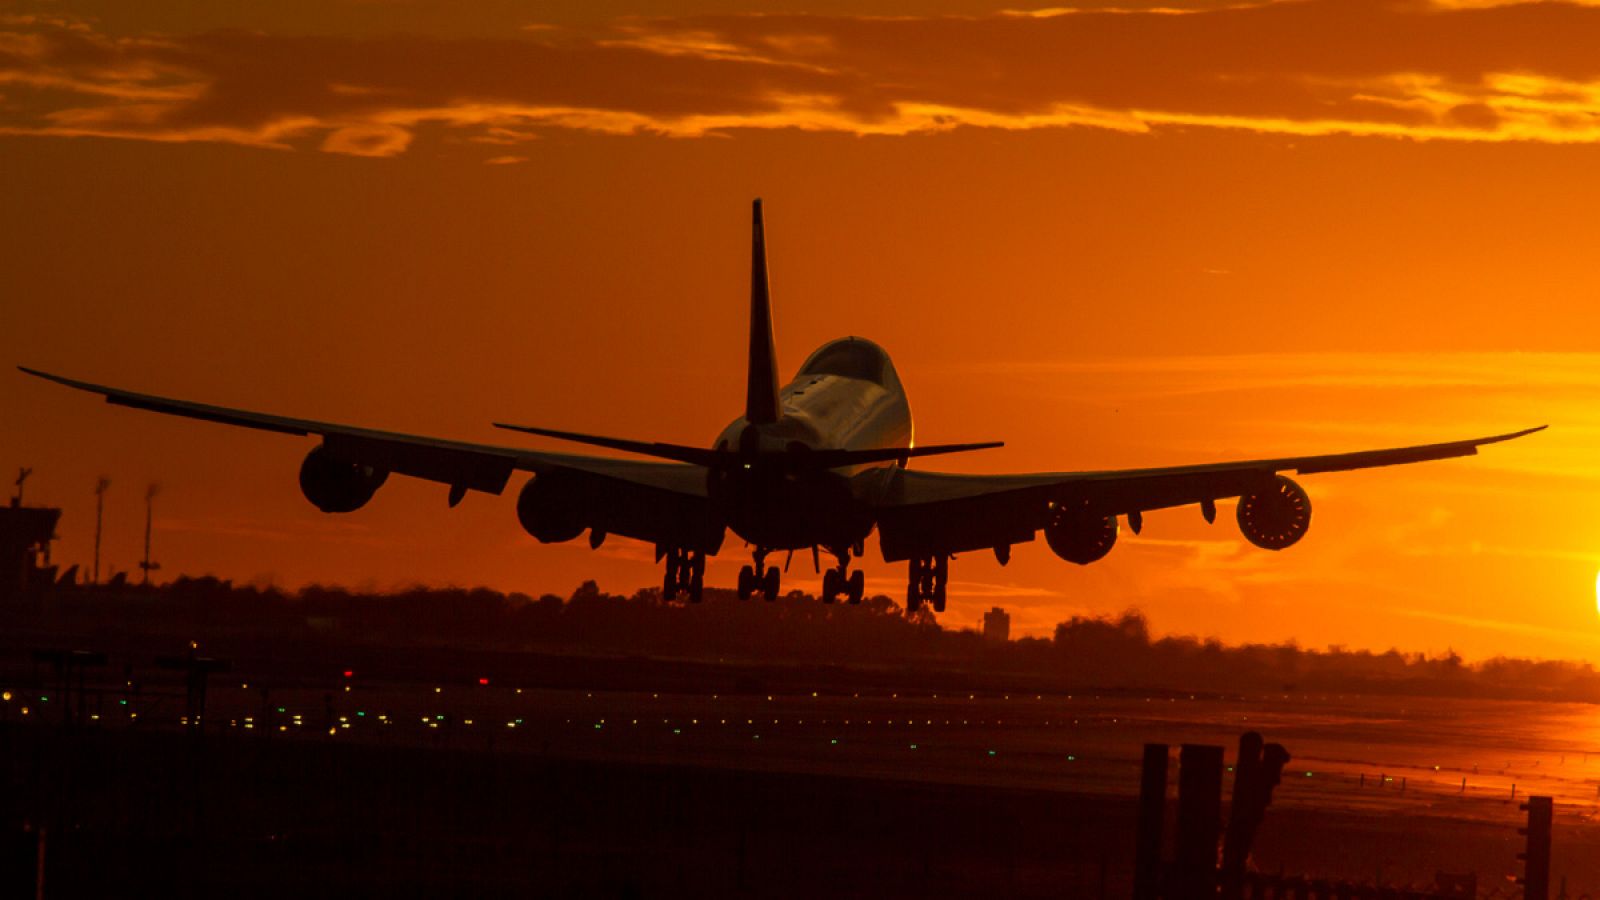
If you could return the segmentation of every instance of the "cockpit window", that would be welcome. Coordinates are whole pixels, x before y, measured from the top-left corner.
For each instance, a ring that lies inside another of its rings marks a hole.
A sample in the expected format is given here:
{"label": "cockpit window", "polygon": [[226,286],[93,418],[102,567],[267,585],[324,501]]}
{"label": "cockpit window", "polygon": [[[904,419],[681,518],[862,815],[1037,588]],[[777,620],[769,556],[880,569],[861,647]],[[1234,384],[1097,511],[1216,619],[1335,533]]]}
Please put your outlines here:
{"label": "cockpit window", "polygon": [[869,381],[880,385],[884,384],[887,359],[883,351],[869,341],[847,339],[831,343],[818,350],[802,367],[801,374],[812,375],[828,374]]}

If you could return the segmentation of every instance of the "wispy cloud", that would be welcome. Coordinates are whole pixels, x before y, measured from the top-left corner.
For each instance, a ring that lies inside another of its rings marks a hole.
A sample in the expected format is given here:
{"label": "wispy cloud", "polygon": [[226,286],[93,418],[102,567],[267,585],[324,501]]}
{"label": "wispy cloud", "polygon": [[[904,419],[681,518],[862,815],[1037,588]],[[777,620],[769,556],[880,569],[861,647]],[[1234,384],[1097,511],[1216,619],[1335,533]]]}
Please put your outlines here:
{"label": "wispy cloud", "polygon": [[1584,3],[1410,2],[1371,0],[1300,0],[1191,9],[1050,9],[977,16],[897,17],[794,15],[730,15],[621,19],[592,33],[534,23],[504,38],[339,37],[220,32],[191,35],[109,34],[71,16],[0,17],[0,133],[218,142],[373,156],[404,154],[430,128],[505,144],[552,130],[693,137],[745,129],[786,129],[900,136],[966,127],[1016,130],[1085,127],[1140,133],[1197,126],[1291,135],[1364,135],[1424,140],[1594,142],[1600,135],[1600,9]]}

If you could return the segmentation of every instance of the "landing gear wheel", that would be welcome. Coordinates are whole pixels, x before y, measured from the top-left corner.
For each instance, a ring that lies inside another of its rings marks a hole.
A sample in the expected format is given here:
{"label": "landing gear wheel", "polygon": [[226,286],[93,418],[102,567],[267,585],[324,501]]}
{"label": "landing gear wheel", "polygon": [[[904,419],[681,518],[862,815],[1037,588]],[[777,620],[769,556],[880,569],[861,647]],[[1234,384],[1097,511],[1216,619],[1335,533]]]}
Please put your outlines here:
{"label": "landing gear wheel", "polygon": [[860,605],[864,595],[864,572],[858,569],[849,577],[846,592],[848,596],[848,602],[852,605]]}
{"label": "landing gear wheel", "polygon": [[752,566],[743,566],[738,574],[737,596],[742,601],[749,600],[756,587],[756,580]]}
{"label": "landing gear wheel", "polygon": [[949,556],[943,554],[935,556],[913,559],[909,565],[907,595],[907,612],[916,612],[925,603],[931,603],[935,612],[943,612],[945,608]]}
{"label": "landing gear wheel", "polygon": [[687,571],[687,582],[685,587],[691,603],[700,603],[703,598],[703,581],[705,566],[705,558],[703,553],[694,553],[686,567]]}
{"label": "landing gear wheel", "polygon": [[824,574],[822,588],[822,599],[825,604],[833,604],[841,592],[840,578],[837,570],[829,569]]}
{"label": "landing gear wheel", "polygon": [[777,600],[780,584],[780,571],[777,566],[768,567],[761,581],[761,588],[768,601]]}
{"label": "landing gear wheel", "polygon": [[664,577],[662,589],[662,600],[669,601],[675,597],[678,581],[675,564],[671,561],[668,561],[666,573]]}
{"label": "landing gear wheel", "polygon": [[671,601],[682,595],[686,595],[691,602],[697,603],[701,601],[703,594],[703,576],[705,565],[705,556],[703,552],[674,548],[663,551],[666,561],[665,572],[662,584],[662,600]]}

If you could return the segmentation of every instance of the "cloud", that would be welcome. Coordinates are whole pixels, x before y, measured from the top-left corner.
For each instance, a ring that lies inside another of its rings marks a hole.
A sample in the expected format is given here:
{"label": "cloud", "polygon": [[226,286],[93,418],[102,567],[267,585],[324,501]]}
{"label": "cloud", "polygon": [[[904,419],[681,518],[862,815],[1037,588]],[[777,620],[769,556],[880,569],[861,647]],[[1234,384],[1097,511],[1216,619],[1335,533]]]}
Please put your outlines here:
{"label": "cloud", "polygon": [[695,137],[747,129],[786,129],[900,136],[966,127],[1016,130],[1085,127],[1141,133],[1197,126],[1291,135],[1364,135],[1425,140],[1595,142],[1600,127],[1600,8],[1580,3],[1418,2],[1414,0],[1288,0],[1190,10],[1062,9],[966,16],[725,15],[623,19],[591,32],[533,23],[504,38],[353,37],[221,32],[187,35],[113,35],[62,15],[0,17],[0,133],[234,143],[371,156],[401,155],[431,128],[494,143],[519,143],[551,130]]}

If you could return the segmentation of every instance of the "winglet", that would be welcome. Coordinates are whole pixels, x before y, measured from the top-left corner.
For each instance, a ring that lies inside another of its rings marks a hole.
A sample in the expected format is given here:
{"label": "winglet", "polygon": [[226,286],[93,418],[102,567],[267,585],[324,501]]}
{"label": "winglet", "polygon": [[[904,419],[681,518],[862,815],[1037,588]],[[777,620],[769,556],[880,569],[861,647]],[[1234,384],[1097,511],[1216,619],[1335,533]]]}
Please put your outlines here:
{"label": "winglet", "polygon": [[769,289],[762,208],[762,202],[758,197],[753,204],[753,215],[749,345],[745,418],[751,424],[767,424],[777,421],[780,415],[778,395],[779,387]]}

